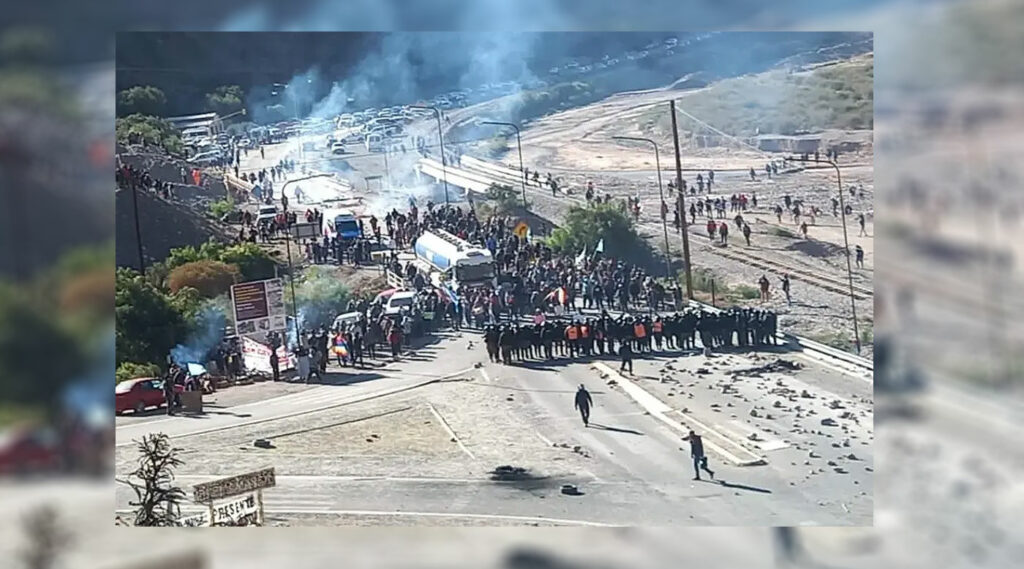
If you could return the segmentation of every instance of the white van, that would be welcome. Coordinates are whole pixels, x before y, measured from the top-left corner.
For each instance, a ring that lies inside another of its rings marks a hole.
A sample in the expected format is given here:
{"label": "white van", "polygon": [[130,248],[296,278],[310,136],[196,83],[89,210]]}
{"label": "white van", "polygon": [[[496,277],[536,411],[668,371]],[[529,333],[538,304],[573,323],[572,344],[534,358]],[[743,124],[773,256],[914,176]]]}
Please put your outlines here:
{"label": "white van", "polygon": [[417,293],[414,291],[397,291],[391,295],[386,304],[384,314],[390,316],[399,314],[403,308],[411,308],[414,302],[415,297]]}
{"label": "white van", "polygon": [[333,330],[340,331],[351,325],[358,323],[362,315],[360,312],[349,312],[337,316],[332,325],[331,329]]}

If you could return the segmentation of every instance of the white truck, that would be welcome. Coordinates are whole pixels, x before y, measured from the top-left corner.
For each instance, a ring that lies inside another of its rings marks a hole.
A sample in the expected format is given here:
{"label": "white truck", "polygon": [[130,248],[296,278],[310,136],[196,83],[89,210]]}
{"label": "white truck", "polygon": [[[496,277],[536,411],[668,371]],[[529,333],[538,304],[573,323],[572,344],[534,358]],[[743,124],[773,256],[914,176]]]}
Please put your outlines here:
{"label": "white truck", "polygon": [[489,250],[477,247],[449,233],[439,230],[425,232],[414,242],[414,252],[418,261],[417,265],[424,268],[429,268],[429,281],[437,288],[448,287],[455,293],[463,289],[494,284],[495,270],[493,258]]}

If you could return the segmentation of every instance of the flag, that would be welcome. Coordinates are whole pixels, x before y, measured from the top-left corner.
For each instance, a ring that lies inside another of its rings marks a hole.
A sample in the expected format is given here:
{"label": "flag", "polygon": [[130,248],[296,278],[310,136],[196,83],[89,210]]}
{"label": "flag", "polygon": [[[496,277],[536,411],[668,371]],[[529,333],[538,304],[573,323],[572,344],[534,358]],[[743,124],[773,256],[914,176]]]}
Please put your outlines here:
{"label": "flag", "polygon": [[583,265],[586,259],[586,247],[584,247],[584,248],[581,252],[577,257],[575,261],[575,263],[578,267]]}
{"label": "flag", "polygon": [[603,242],[603,238],[602,238],[595,249],[595,253],[603,253],[603,247],[604,243]]}
{"label": "flag", "polygon": [[553,298],[556,300],[559,305],[565,305],[567,302],[567,292],[564,287],[558,287],[551,291],[545,298],[545,300]]}
{"label": "flag", "polygon": [[349,353],[349,347],[343,336],[339,334],[334,337],[334,345],[332,349],[334,354],[343,357],[347,357]]}
{"label": "flag", "polygon": [[459,302],[458,298],[454,291],[449,287],[449,286],[445,285],[441,287],[443,291],[452,303],[458,306]]}

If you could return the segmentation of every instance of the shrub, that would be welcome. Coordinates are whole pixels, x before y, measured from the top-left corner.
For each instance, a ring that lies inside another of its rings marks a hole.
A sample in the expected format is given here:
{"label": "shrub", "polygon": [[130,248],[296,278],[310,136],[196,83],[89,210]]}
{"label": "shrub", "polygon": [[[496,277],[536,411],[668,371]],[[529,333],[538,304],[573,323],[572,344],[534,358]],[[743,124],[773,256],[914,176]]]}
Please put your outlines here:
{"label": "shrub", "polygon": [[117,368],[115,374],[116,384],[130,379],[152,377],[159,377],[162,371],[159,365],[151,363],[122,362]]}
{"label": "shrub", "polygon": [[125,361],[140,362],[154,362],[163,360],[185,330],[185,322],[181,315],[166,296],[135,271],[121,267],[116,273],[115,306],[116,355],[118,364]]}
{"label": "shrub", "polygon": [[183,146],[177,131],[166,121],[154,116],[138,114],[133,114],[126,117],[116,119],[115,127],[117,142],[121,144],[140,143],[145,143],[161,147],[172,154],[180,155],[183,151]]}
{"label": "shrub", "polygon": [[664,266],[663,260],[657,259],[650,245],[637,232],[631,217],[620,209],[618,204],[593,204],[587,207],[574,206],[569,210],[562,227],[556,228],[548,239],[549,245],[559,253],[576,255],[585,248],[589,253],[593,252],[598,244],[604,242],[604,257],[624,259],[634,264],[657,270]]}
{"label": "shrub", "polygon": [[212,215],[219,220],[225,215],[233,211],[235,206],[235,203],[233,197],[229,195],[228,197],[222,200],[212,202],[209,207]]}
{"label": "shrub", "polygon": [[233,283],[239,281],[240,273],[237,266],[218,261],[204,260],[184,264],[172,270],[169,275],[167,281],[168,288],[172,293],[176,293],[184,287],[195,288],[203,298],[211,298],[227,293]]}

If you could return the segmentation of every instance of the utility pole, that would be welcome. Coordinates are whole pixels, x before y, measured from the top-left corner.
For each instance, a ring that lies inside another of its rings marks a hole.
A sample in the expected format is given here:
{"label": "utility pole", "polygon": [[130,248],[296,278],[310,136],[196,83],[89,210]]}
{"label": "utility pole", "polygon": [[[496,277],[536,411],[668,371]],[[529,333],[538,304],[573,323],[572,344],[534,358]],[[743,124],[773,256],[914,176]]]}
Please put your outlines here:
{"label": "utility pole", "polygon": [[[659,194],[662,204],[667,204],[663,191],[660,163],[660,154],[656,142],[648,138],[623,136],[613,136],[612,138],[618,140],[629,140],[643,142],[651,144],[655,152],[657,175]],[[664,235],[665,248],[666,276],[671,276],[671,257],[667,227],[667,216],[663,215],[662,220]]]}
{"label": "utility pole", "polygon": [[286,242],[286,249],[289,266],[289,277],[292,302],[292,308],[293,324],[295,332],[296,343],[296,347],[301,347],[302,343],[300,331],[298,327],[297,310],[295,287],[294,283],[295,277],[295,272],[291,254],[290,242],[291,240],[291,229],[288,216],[288,200],[284,192],[284,186],[282,186],[282,196],[281,201],[285,220],[286,232],[285,238]]}
{"label": "utility pole", "polygon": [[523,160],[520,134],[520,130],[518,126],[512,123],[507,122],[489,121],[483,121],[479,124],[506,126],[513,128],[516,134],[520,171],[520,178],[522,190],[522,198],[524,211],[527,207],[526,182],[526,177]]}
{"label": "utility pole", "polygon": [[680,223],[682,230],[682,240],[685,276],[687,295],[689,300],[693,301],[692,276],[690,253],[688,235],[688,224],[686,219],[685,202],[685,193],[682,189],[682,179],[681,158],[676,115],[674,100],[670,100],[670,107],[675,158],[676,166],[676,188],[679,193]]}

